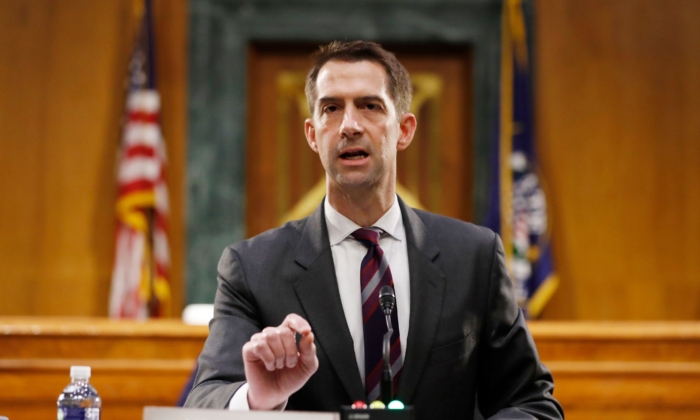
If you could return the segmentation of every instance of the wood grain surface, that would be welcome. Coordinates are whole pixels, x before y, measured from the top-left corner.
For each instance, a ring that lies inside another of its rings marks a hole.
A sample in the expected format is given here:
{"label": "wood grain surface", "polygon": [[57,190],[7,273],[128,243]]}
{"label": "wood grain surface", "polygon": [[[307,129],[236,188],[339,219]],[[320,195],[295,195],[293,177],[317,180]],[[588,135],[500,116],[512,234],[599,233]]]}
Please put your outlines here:
{"label": "wood grain surface", "polygon": [[92,382],[103,400],[103,419],[140,419],[145,405],[173,406],[177,400],[201,350],[208,331],[207,326],[187,326],[178,321],[163,320],[146,322],[114,321],[98,318],[0,318],[0,382],[5,390],[0,395],[0,413],[12,419],[46,419],[55,416],[57,396],[70,381],[69,371],[71,365],[87,365],[92,367]]}
{"label": "wood grain surface", "polygon": [[[640,319],[675,320],[700,318],[700,186],[700,78],[700,2],[683,0],[562,0],[536,0],[535,55],[537,135],[540,160],[550,199],[555,263],[561,279],[560,289],[543,313],[545,319],[591,320]],[[114,235],[115,161],[124,101],[123,84],[131,46],[133,22],[130,0],[99,2],[92,1],[4,0],[0,9],[0,267],[0,315],[106,315]],[[159,85],[163,96],[163,129],[170,159],[168,173],[172,209],[170,229],[174,307],[181,306],[185,234],[184,226],[187,38],[187,1],[155,1]]]}
{"label": "wood grain surface", "polygon": [[[70,365],[91,365],[93,373],[93,382],[104,401],[103,420],[131,420],[140,418],[145,405],[173,406],[178,397],[208,334],[207,327],[187,326],[177,321],[119,322],[96,318],[0,318],[0,381],[5,387],[0,396],[0,413],[12,419],[39,419],[54,416],[56,397],[69,381]],[[555,396],[563,405],[567,419],[654,419],[663,418],[688,419],[700,417],[700,323],[686,322],[557,322],[537,321],[529,324],[541,358],[551,370],[555,380]]]}
{"label": "wood grain surface", "polygon": [[[115,239],[116,162],[126,95],[125,84],[136,22],[132,0],[106,1],[6,0],[0,6],[0,168],[0,267],[0,315],[106,315]],[[171,208],[169,232],[172,260],[171,272],[173,301],[178,317],[182,303],[184,231],[184,189],[186,116],[187,0],[155,0],[154,5],[157,81],[162,97],[162,127],[169,158],[167,173]]]}
{"label": "wood grain surface", "polygon": [[700,318],[700,186],[700,78],[700,2],[680,0],[587,0],[536,0],[536,99],[538,148],[550,199],[555,263],[561,278],[561,287],[543,314],[543,318],[591,320],[655,319],[675,320]]}

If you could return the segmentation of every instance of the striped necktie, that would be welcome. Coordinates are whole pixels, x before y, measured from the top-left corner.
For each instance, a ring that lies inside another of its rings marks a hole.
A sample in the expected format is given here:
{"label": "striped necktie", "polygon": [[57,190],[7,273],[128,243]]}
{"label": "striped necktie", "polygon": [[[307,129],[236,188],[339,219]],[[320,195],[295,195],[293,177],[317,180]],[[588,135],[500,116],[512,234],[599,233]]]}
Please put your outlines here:
{"label": "striped necktie", "polygon": [[[367,253],[361,262],[361,288],[365,355],[365,387],[369,402],[375,401],[380,395],[380,383],[383,366],[382,344],[384,335],[388,331],[384,313],[379,303],[379,291],[383,285],[393,287],[393,280],[387,258],[379,245],[379,241],[382,231],[378,232],[374,230],[361,228],[352,233],[352,236],[368,248]],[[390,359],[394,391],[397,386],[402,365],[401,352],[401,346],[399,338],[399,328],[396,307],[391,316],[393,331],[391,343]]]}

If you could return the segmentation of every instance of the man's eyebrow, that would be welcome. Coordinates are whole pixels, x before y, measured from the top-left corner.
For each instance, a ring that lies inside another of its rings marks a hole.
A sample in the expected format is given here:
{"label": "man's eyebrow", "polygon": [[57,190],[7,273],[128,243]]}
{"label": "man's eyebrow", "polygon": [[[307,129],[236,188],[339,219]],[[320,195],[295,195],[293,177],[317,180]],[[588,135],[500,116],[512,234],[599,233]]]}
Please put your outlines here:
{"label": "man's eyebrow", "polygon": [[[355,102],[360,101],[358,102],[376,101],[385,104],[384,100],[381,96],[375,95],[369,95],[360,97],[354,99]],[[343,100],[338,97],[322,97],[318,99],[318,103],[336,102],[340,102]]]}
{"label": "man's eyebrow", "polygon": [[384,100],[381,96],[375,95],[369,95],[367,96],[363,96],[355,99],[355,101],[365,102],[370,101],[376,101],[382,103],[384,106],[385,102]]}
{"label": "man's eyebrow", "polygon": [[339,102],[341,99],[337,97],[322,97],[318,99],[318,102],[322,103],[331,102]]}

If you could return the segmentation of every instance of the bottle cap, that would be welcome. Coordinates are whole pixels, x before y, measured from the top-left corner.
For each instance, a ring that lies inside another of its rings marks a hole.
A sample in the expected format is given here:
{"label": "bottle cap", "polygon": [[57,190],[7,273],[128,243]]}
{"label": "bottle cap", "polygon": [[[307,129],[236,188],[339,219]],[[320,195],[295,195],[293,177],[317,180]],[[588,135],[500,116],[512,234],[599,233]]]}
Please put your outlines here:
{"label": "bottle cap", "polygon": [[88,366],[71,366],[70,373],[71,378],[74,379],[89,379],[91,376],[91,368]]}

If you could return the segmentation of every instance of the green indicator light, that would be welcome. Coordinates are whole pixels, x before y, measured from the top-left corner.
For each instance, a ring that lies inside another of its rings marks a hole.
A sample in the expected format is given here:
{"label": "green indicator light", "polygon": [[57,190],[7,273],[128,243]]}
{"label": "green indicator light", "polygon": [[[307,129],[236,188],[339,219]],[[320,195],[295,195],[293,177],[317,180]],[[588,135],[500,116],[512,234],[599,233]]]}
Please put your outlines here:
{"label": "green indicator light", "polygon": [[397,400],[393,400],[388,404],[387,408],[392,409],[398,409],[396,410],[404,409],[405,407],[403,403],[401,401]]}

